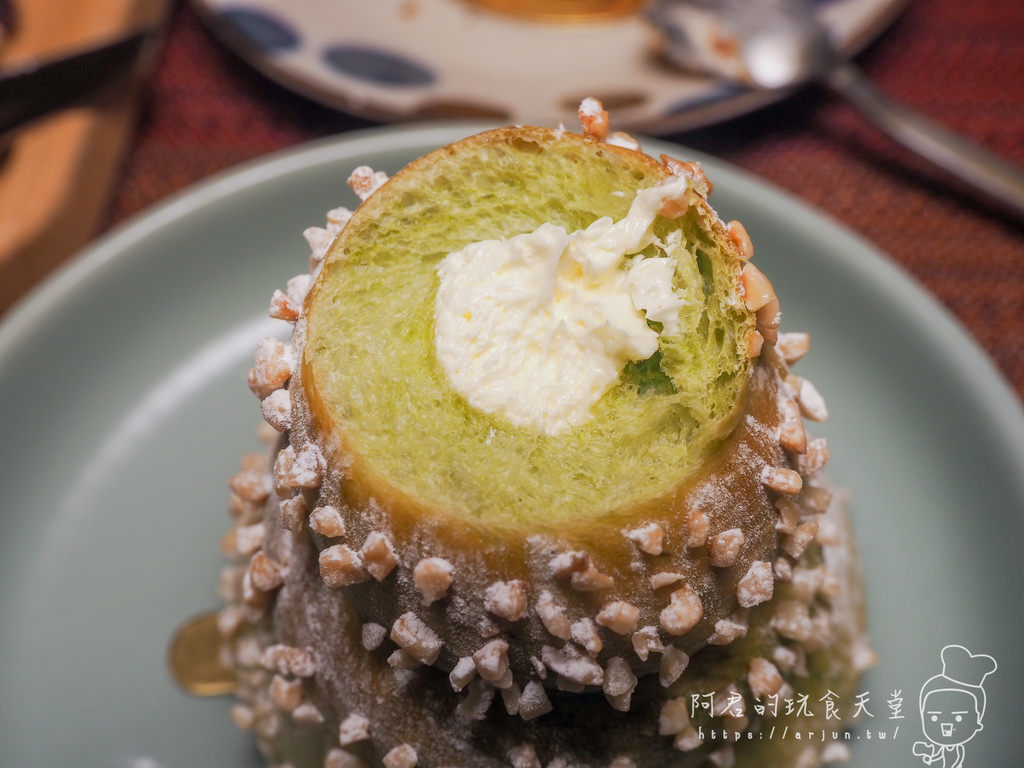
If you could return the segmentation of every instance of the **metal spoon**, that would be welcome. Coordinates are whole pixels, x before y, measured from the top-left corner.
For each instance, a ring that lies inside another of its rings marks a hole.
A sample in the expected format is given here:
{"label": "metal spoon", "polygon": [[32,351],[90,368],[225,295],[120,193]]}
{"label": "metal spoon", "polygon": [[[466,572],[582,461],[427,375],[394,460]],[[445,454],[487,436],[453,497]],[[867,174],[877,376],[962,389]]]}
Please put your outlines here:
{"label": "metal spoon", "polygon": [[961,138],[881,94],[855,66],[843,60],[824,26],[807,0],[656,0],[646,11],[646,16],[665,36],[667,57],[678,65],[764,90],[785,89],[811,82],[821,83],[853,104],[871,123],[907,148],[943,168],[994,204],[1015,216],[1024,220],[1024,173],[1010,166],[1007,161]]}

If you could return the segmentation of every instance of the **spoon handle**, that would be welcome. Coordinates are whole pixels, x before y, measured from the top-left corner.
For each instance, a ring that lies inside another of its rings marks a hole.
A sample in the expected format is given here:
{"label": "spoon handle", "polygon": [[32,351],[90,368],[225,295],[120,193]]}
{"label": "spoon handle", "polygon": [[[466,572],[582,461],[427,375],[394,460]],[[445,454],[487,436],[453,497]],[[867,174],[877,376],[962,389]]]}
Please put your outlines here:
{"label": "spoon handle", "polygon": [[982,194],[992,203],[1018,218],[1024,221],[1024,173],[1003,159],[971,143],[928,120],[916,112],[890,100],[874,87],[853,65],[846,64],[835,67],[823,80],[835,92],[849,100],[873,124],[901,144],[944,169]]}

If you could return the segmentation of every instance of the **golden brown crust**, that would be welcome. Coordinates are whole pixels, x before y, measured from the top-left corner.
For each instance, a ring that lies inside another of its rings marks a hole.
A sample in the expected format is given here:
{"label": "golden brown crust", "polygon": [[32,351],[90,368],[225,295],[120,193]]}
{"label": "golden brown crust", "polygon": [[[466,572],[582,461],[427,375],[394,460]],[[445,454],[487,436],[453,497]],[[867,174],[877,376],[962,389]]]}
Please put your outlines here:
{"label": "golden brown crust", "polygon": [[[400,648],[384,627],[365,622],[348,602],[352,591],[334,591],[319,578],[312,538],[279,528],[280,502],[272,496],[260,506],[267,533],[262,552],[276,562],[287,563],[283,582],[266,606],[240,625],[224,623],[227,647],[241,680],[235,720],[254,730],[259,745],[273,765],[285,761],[298,768],[334,768],[331,753],[345,766],[380,766],[383,756],[403,744],[415,749],[422,766],[462,765],[466,768],[495,768],[521,765],[510,756],[517,750],[533,751],[544,765],[559,758],[578,768],[617,768],[616,758],[628,757],[636,768],[683,768],[697,765],[724,745],[694,741],[693,726],[757,733],[761,726],[755,716],[744,726],[724,717],[690,720],[690,692],[718,693],[720,702],[731,691],[740,692],[750,713],[754,699],[777,693],[782,700],[828,687],[843,703],[849,701],[863,653],[863,608],[856,560],[841,503],[830,503],[828,513],[814,511],[808,497],[797,502],[805,519],[819,520],[836,528],[829,545],[816,544],[794,564],[779,601],[759,606],[739,621],[747,635],[734,644],[707,648],[693,658],[683,677],[665,688],[656,675],[640,679],[627,712],[615,712],[600,695],[578,696],[553,690],[543,694],[544,714],[521,716],[515,707],[530,706],[521,684],[507,696],[474,673],[458,695],[443,670],[391,663]],[[799,742],[746,743],[738,746],[737,765],[791,764],[759,753],[763,747],[792,759]],[[775,622],[806,607],[803,616],[814,616],[826,632],[797,639],[799,628]],[[649,658],[663,669],[669,652],[654,650]],[[799,669],[818,653],[813,676]],[[223,615],[244,604],[239,595]],[[810,728],[810,720],[797,716],[801,728]]]}

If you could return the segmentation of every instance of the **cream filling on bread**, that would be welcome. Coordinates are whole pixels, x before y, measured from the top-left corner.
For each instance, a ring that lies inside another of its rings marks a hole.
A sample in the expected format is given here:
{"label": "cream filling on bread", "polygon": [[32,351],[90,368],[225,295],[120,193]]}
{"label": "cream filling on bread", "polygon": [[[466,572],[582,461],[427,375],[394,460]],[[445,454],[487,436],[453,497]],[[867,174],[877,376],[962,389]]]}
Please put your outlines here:
{"label": "cream filling on bread", "polygon": [[665,334],[677,332],[679,311],[685,302],[672,290],[676,261],[670,257],[636,257],[626,266],[626,257],[639,252],[655,241],[651,227],[665,199],[682,199],[689,184],[685,176],[674,176],[655,186],[638,192],[627,215],[615,223],[606,216],[571,234],[561,227],[547,222],[533,231],[502,240],[480,240],[446,256],[438,266],[439,283],[435,306],[434,350],[452,385],[473,407],[552,435],[587,421],[595,403],[617,380],[627,361],[649,359],[658,349],[658,333],[647,321],[658,323]]}

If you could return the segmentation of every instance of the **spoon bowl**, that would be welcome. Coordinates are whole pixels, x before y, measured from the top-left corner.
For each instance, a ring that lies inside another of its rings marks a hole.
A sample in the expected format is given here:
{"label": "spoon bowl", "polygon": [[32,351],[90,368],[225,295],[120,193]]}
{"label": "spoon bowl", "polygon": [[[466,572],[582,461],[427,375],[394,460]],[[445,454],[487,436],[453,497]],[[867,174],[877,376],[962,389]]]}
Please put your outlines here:
{"label": "spoon bowl", "polygon": [[936,164],[992,204],[1016,218],[1024,221],[1024,174],[999,157],[971,143],[883,95],[853,64],[847,63],[808,0],[655,0],[645,11],[645,17],[664,37],[664,56],[679,67],[761,90],[786,90],[816,81],[852,103],[871,123],[905,147]]}
{"label": "spoon bowl", "polygon": [[839,63],[829,32],[818,20],[812,7],[802,0],[659,0],[646,9],[646,18],[666,37],[665,56],[679,67],[738,82],[753,88],[771,90],[793,87],[818,78]]}

